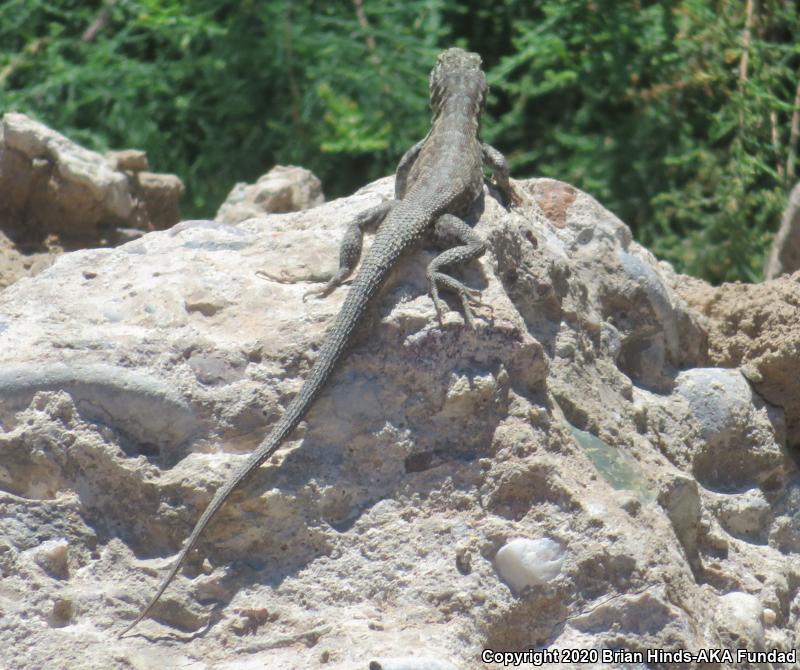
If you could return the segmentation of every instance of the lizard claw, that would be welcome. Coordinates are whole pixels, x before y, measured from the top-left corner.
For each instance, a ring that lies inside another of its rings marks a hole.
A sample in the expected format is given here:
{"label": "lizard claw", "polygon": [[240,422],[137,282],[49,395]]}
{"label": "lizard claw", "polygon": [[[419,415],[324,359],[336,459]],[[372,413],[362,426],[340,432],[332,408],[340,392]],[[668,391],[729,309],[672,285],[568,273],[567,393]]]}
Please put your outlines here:
{"label": "lizard claw", "polygon": [[509,181],[505,183],[495,183],[495,186],[503,198],[505,207],[512,209],[522,207],[524,204],[524,199],[517,188]]}
{"label": "lizard claw", "polygon": [[337,288],[342,285],[350,285],[350,281],[331,280],[324,286],[320,288],[312,289],[304,293],[302,297],[302,302],[305,302],[309,296],[315,296],[319,299],[325,298],[333,292]]}
{"label": "lizard claw", "polygon": [[[481,291],[467,287],[460,284],[456,291],[461,301],[464,318],[466,326],[471,329],[475,330],[475,320],[473,306],[488,308],[491,312],[493,317],[493,310],[492,306],[481,301]],[[442,316],[449,310],[439,296],[437,288],[432,283],[431,290],[431,295],[439,324],[441,328],[443,324]]]}
{"label": "lizard claw", "polygon": [[290,283],[286,280],[282,278],[272,275],[263,270],[256,270],[255,275],[264,280],[273,281],[277,283],[285,284]]}
{"label": "lizard claw", "polygon": [[340,268],[339,270],[323,287],[309,290],[302,296],[302,301],[305,302],[307,297],[312,296],[317,296],[322,299],[331,293],[338,287],[344,283],[350,272],[349,268]]}
{"label": "lizard claw", "polygon": [[459,292],[462,304],[462,308],[464,313],[466,325],[471,329],[475,329],[474,313],[471,305],[483,308],[488,308],[493,319],[494,311],[492,305],[481,301],[481,292],[475,289],[464,287],[464,290]]}
{"label": "lizard claw", "polygon": [[515,186],[509,184],[508,194],[507,192],[508,201],[512,208],[518,208],[523,206],[524,202],[522,197]]}
{"label": "lizard claw", "polygon": [[307,298],[314,295],[318,299],[322,299],[328,295],[332,292],[333,288],[329,288],[326,284],[326,286],[322,288],[312,289],[304,293],[302,297],[302,302],[305,303]]}

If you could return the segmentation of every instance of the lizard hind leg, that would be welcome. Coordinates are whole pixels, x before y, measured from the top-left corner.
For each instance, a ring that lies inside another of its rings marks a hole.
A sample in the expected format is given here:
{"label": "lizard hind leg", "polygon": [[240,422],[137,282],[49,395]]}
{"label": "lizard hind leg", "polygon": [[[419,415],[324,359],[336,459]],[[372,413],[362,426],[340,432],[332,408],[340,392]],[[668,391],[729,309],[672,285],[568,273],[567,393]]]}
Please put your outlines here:
{"label": "lizard hind leg", "polygon": [[479,291],[465,286],[462,282],[443,272],[442,268],[453,265],[465,263],[481,256],[486,250],[486,245],[482,238],[463,221],[454,215],[444,214],[435,223],[433,232],[436,239],[451,244],[454,240],[457,244],[439,254],[429,263],[426,274],[429,282],[431,295],[438,318],[441,325],[442,314],[446,309],[439,295],[440,288],[457,294],[461,301],[467,327],[474,328],[472,304],[481,305]]}
{"label": "lizard hind leg", "polygon": [[360,259],[364,232],[377,227],[396,204],[397,200],[387,200],[362,212],[354,219],[348,227],[340,246],[339,263],[339,268],[332,278],[321,288],[313,289],[304,294],[303,301],[309,296],[315,295],[321,297],[327,296],[347,279],[354,269]]}

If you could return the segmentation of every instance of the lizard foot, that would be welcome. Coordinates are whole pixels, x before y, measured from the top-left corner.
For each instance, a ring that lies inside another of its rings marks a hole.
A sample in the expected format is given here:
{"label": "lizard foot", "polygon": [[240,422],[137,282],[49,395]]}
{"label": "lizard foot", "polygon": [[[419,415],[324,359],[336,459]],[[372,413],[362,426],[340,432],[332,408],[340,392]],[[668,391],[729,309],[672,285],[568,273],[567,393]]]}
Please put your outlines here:
{"label": "lizard foot", "polygon": [[[317,296],[323,298],[330,294],[339,286],[344,283],[338,276],[328,281],[323,287],[309,290],[303,294],[302,299],[304,303],[309,296]],[[297,282],[290,280],[272,275],[262,270],[258,270],[254,273],[260,278],[282,284],[293,284]]]}
{"label": "lizard foot", "polygon": [[490,318],[493,318],[494,312],[492,305],[484,302],[480,299],[481,293],[477,290],[464,287],[464,291],[459,293],[466,324],[469,328],[474,330],[475,326],[473,306],[489,309],[490,314]]}
{"label": "lizard foot", "polygon": [[438,284],[440,283],[449,290],[457,294],[461,302],[466,325],[471,329],[475,329],[474,315],[472,306],[488,307],[491,311],[491,306],[484,303],[480,300],[481,292],[476,289],[469,288],[459,281],[445,274],[434,272],[430,278],[430,292],[440,326],[442,326],[442,314],[447,311],[447,307],[439,296]]}
{"label": "lizard foot", "polygon": [[302,300],[304,303],[309,296],[316,296],[320,298],[324,298],[345,282],[350,273],[350,269],[340,269],[323,287],[309,290],[303,294]]}
{"label": "lizard foot", "polygon": [[332,292],[336,287],[330,287],[327,283],[324,287],[310,290],[305,292],[302,297],[302,302],[305,302],[308,297],[316,297],[320,299],[324,298]]}
{"label": "lizard foot", "polygon": [[522,207],[526,201],[515,186],[509,182],[501,183],[495,181],[489,185],[500,197],[494,196],[505,208],[512,209],[516,209]]}

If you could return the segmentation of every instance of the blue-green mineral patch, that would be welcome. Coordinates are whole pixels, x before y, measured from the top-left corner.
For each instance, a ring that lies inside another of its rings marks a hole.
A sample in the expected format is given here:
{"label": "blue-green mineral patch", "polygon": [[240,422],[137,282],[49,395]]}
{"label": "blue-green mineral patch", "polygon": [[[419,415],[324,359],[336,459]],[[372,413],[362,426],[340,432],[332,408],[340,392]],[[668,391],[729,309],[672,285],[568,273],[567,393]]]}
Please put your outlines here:
{"label": "blue-green mineral patch", "polygon": [[597,436],[568,424],[573,435],[580,446],[584,449],[592,463],[604,479],[616,490],[631,490],[642,503],[652,502],[655,498],[655,494],[650,488],[647,480],[637,462],[631,457],[616,448],[609,445]]}

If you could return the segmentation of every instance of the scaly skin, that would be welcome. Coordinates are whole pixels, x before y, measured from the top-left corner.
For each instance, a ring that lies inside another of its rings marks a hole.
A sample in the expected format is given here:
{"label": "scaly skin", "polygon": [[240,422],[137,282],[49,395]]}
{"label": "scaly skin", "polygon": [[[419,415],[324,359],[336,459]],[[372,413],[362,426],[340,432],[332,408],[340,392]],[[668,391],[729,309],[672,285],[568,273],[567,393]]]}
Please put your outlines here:
{"label": "scaly skin", "polygon": [[362,318],[370,300],[379,290],[403,253],[417,244],[427,232],[461,243],[434,258],[428,269],[432,296],[439,315],[443,307],[438,295],[438,287],[453,291],[460,295],[468,325],[473,324],[469,303],[477,294],[441,271],[441,267],[467,261],[484,253],[485,245],[460,218],[482,194],[484,160],[492,167],[497,184],[511,201],[518,202],[508,180],[508,171],[502,155],[479,140],[480,119],[484,105],[487,87],[479,56],[459,49],[449,49],[441,54],[431,74],[430,90],[433,115],[432,127],[427,137],[406,153],[397,169],[396,200],[384,203],[358,217],[347,234],[341,248],[339,273],[319,293],[326,294],[341,284],[359,260],[362,230],[383,220],[374,241],[322,346],[317,359],[300,391],[270,433],[233,477],[218,490],[198,521],[175,562],[144,609],[118,636],[124,635],[146,617],[181,567],[209,523],[233,491],[273,454],[303,418],[331,375]]}

